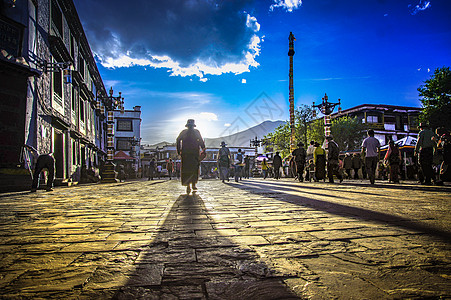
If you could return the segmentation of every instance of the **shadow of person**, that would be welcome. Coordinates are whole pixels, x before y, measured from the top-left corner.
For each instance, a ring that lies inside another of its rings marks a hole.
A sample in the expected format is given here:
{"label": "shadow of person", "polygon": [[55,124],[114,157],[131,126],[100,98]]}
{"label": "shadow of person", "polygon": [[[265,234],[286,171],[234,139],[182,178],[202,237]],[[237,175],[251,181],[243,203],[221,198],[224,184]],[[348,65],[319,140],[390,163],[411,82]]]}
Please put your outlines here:
{"label": "shadow of person", "polygon": [[125,285],[114,295],[113,299],[260,299],[300,299],[284,283],[277,275],[273,269],[262,261],[256,252],[247,246],[240,245],[229,238],[221,235],[208,211],[201,197],[196,194],[191,196],[183,195],[178,197],[160,228],[156,237],[148,247],[140,253],[135,263],[135,270]]}

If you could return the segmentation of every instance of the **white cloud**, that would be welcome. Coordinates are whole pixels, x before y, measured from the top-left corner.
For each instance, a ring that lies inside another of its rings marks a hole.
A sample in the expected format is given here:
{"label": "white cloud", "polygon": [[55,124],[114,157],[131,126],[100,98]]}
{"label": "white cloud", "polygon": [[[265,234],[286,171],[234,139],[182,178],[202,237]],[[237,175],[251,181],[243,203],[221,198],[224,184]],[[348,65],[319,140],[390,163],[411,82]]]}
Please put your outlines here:
{"label": "white cloud", "polygon": [[199,118],[203,120],[212,121],[217,121],[218,119],[217,115],[215,113],[209,112],[202,112],[199,114]]}
{"label": "white cloud", "polygon": [[273,3],[270,7],[271,12],[272,11],[276,8],[281,8],[286,10],[289,12],[291,12],[296,9],[300,8],[302,4],[302,0],[274,0],[274,5]]}
{"label": "white cloud", "polygon": [[247,81],[247,80],[243,78],[241,81],[241,83],[245,84]]}
{"label": "white cloud", "polygon": [[[249,72],[251,68],[260,66],[256,59],[260,52],[260,46],[263,41],[263,37],[259,37],[260,25],[255,17],[245,11],[246,1],[180,1],[180,5],[175,5],[170,1],[159,1],[135,0],[134,5],[124,6],[122,1],[96,0],[97,1],[78,0],[76,5],[91,46],[92,50],[101,64],[108,68],[125,68],[136,66],[167,69],[171,76],[197,76],[201,82],[207,81],[206,75],[220,75],[226,73],[240,74],[244,72]],[[105,12],[100,15],[94,12],[101,11]]]}
{"label": "white cloud", "polygon": [[418,12],[423,11],[431,7],[431,5],[430,1],[420,0],[419,1],[417,5],[409,4],[408,7],[410,11],[411,15],[416,15]]}

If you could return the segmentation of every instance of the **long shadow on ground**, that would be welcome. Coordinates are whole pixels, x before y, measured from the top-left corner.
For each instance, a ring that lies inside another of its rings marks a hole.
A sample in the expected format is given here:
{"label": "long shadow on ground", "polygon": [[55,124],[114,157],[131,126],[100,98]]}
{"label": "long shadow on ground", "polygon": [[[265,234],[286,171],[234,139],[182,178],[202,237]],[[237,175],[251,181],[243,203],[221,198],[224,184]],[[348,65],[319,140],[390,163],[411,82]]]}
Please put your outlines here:
{"label": "long shadow on ground", "polygon": [[[347,205],[291,194],[294,192],[300,192],[299,188],[289,187],[281,185],[274,187],[274,182],[268,183],[247,181],[243,184],[230,183],[230,185],[256,194],[263,195],[268,195],[278,200],[300,205],[307,206],[333,214],[346,217],[350,217],[391,225],[409,230],[421,232],[443,239],[447,243],[451,243],[451,232],[410,219],[395,215]],[[328,193],[323,196],[330,196]],[[305,190],[300,191],[305,194]]]}
{"label": "long shadow on ground", "polygon": [[191,196],[181,195],[174,204],[154,240],[139,256],[135,264],[136,270],[131,276],[129,281],[115,294],[114,299],[249,299],[298,299],[283,282],[281,278],[274,275],[268,266],[259,260],[258,254],[249,247],[240,245],[228,238],[223,236],[210,225],[214,223],[207,210],[201,197],[197,195]]}

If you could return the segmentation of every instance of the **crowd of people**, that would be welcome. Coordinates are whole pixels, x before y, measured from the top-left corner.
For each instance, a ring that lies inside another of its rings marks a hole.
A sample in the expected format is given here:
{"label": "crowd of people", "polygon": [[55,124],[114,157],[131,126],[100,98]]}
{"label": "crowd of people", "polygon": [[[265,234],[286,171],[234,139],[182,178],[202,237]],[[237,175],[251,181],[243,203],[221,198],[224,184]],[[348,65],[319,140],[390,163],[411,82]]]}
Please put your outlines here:
{"label": "crowd of people", "polygon": [[[307,181],[328,181],[333,184],[336,178],[341,182],[345,179],[367,179],[374,185],[376,178],[388,179],[390,183],[400,183],[400,172],[403,161],[400,150],[394,141],[389,141],[388,148],[385,155],[381,157],[381,142],[376,138],[373,130],[369,129],[358,153],[346,153],[343,157],[337,144],[332,135],[327,136],[323,146],[312,140],[306,150],[303,143],[299,142],[296,149],[291,153],[289,161],[286,165],[279,152],[276,152],[271,162],[264,158],[260,165],[261,176],[265,179],[269,177],[280,179],[282,174],[288,177],[293,177],[300,182]],[[448,166],[451,160],[450,135],[446,130],[440,128],[434,133],[424,124],[420,124],[420,131],[414,154],[414,161],[418,171],[417,179],[423,184],[441,184],[445,181],[449,181],[449,173]],[[198,155],[206,150],[199,132],[194,129],[194,120],[188,120],[187,129],[181,133],[177,141],[177,150],[182,158],[182,184],[187,186],[187,193],[191,190],[189,186],[191,182],[192,190],[196,190],[195,184],[198,179],[198,171],[201,159]],[[222,182],[229,181],[232,173],[236,182],[249,177],[250,173],[250,161],[248,156],[244,157],[240,148],[234,158],[224,141],[223,141],[217,155],[217,175]],[[187,146],[189,150],[184,150]]]}
{"label": "crowd of people", "polygon": [[[421,122],[417,141],[413,156],[408,159],[402,157],[400,149],[394,141],[390,140],[385,155],[381,158],[381,145],[371,128],[367,132],[367,136],[362,143],[361,151],[357,153],[345,153],[344,157],[340,154],[340,150],[332,135],[327,136],[323,147],[317,141],[311,141],[306,150],[303,143],[299,142],[296,149],[292,152],[288,161],[283,159],[277,151],[271,162],[264,158],[260,165],[261,176],[265,179],[271,177],[277,180],[281,178],[283,173],[286,177],[293,177],[300,182],[307,181],[328,181],[333,184],[335,176],[341,182],[345,179],[364,179],[368,178],[371,184],[375,184],[376,176],[380,179],[389,180],[390,183],[400,183],[400,177],[402,166],[407,167],[408,162],[415,168],[417,180],[423,185],[441,185],[445,182],[451,182],[451,170],[448,166],[451,162],[451,136],[449,131],[444,128],[437,128],[434,133],[427,125]],[[206,148],[200,132],[196,130],[194,120],[188,119],[186,129],[181,132],[177,139],[177,152],[181,159],[180,163],[169,159],[166,163],[166,169],[169,180],[174,177],[181,178],[182,184],[187,187],[187,193],[198,191],[196,186],[199,176],[200,163],[206,155]],[[236,182],[248,178],[256,171],[251,169],[250,157],[243,154],[240,148],[233,158],[225,142],[222,142],[217,157],[217,168],[212,171],[218,176],[222,182],[229,181],[232,175]],[[40,175],[43,168],[48,170],[47,190],[52,191],[55,166],[55,158],[50,154],[39,154],[32,146],[24,145],[33,155],[33,165],[27,167],[34,171],[31,191],[35,192],[39,186]],[[100,182],[100,177],[93,167],[81,166],[77,179],[80,183],[87,182]],[[154,157],[150,163],[148,173],[148,181],[162,176],[163,166],[157,163]],[[118,165],[118,177],[121,181],[125,180],[125,173],[122,165]]]}
{"label": "crowd of people", "polygon": [[[448,167],[450,160],[450,133],[440,127],[434,134],[425,124],[420,124],[421,129],[413,156],[403,160],[399,147],[393,140],[389,141],[387,149],[382,153],[380,141],[376,138],[373,129],[367,130],[367,136],[362,143],[361,152],[341,154],[338,144],[334,140],[332,135],[326,136],[326,142],[323,146],[312,140],[306,150],[303,143],[299,142],[296,149],[291,153],[289,161],[285,163],[277,151],[271,161],[264,158],[260,165],[260,174],[263,179],[270,177],[280,179],[283,173],[287,177],[293,177],[300,182],[307,181],[327,181],[334,184],[336,178],[341,182],[345,179],[368,179],[371,184],[375,184],[375,179],[386,180],[390,183],[400,183],[401,177],[408,177],[403,167],[406,162],[411,163],[410,167],[415,170],[416,177],[420,183],[427,185],[431,184],[442,185],[444,181],[450,181]],[[234,162],[228,149],[223,141],[218,154],[218,163],[219,177],[223,182],[229,179],[230,174],[234,174],[235,181],[241,180],[241,174],[245,178],[249,178],[249,161],[243,163],[241,151],[237,155],[238,159]]]}

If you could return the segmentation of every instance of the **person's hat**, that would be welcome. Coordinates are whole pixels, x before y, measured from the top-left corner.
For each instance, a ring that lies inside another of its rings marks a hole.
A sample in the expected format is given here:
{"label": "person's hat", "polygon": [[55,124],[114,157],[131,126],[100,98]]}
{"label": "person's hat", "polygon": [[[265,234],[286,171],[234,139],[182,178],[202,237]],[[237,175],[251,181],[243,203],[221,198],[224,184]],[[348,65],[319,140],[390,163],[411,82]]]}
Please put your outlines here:
{"label": "person's hat", "polygon": [[223,146],[227,145],[226,144],[223,140],[220,145]]}
{"label": "person's hat", "polygon": [[296,145],[298,146],[301,147],[299,146],[304,146],[303,142],[300,142]]}
{"label": "person's hat", "polygon": [[419,123],[418,127],[421,128],[426,128],[429,126],[427,124],[422,122],[423,123]]}
{"label": "person's hat", "polygon": [[186,127],[193,126],[191,127],[196,127],[195,122],[195,120],[193,119],[188,119],[187,122],[188,123],[184,126]]}
{"label": "person's hat", "polygon": [[332,140],[333,138],[333,136],[331,135],[327,136],[326,137],[327,140]]}

